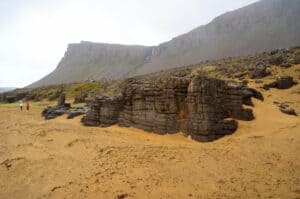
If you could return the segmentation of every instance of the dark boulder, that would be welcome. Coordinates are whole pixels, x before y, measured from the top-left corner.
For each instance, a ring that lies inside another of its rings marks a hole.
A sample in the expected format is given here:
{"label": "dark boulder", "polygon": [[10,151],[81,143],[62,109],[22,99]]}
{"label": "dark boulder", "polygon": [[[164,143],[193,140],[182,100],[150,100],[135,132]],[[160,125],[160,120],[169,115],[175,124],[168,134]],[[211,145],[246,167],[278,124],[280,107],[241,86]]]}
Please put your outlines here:
{"label": "dark boulder", "polygon": [[53,119],[66,113],[69,109],[69,107],[61,106],[57,107],[48,107],[43,110],[41,114],[42,114],[42,115],[46,120]]}
{"label": "dark boulder", "polygon": [[278,77],[276,81],[266,84],[263,85],[263,87],[266,91],[267,90],[271,88],[286,89],[290,88],[295,84],[297,84],[293,81],[293,77],[289,76],[280,76],[282,77]]}
{"label": "dark boulder", "polygon": [[294,84],[293,77],[289,76],[280,76],[282,77],[278,77],[277,80],[277,88],[280,89],[287,89],[293,86]]}

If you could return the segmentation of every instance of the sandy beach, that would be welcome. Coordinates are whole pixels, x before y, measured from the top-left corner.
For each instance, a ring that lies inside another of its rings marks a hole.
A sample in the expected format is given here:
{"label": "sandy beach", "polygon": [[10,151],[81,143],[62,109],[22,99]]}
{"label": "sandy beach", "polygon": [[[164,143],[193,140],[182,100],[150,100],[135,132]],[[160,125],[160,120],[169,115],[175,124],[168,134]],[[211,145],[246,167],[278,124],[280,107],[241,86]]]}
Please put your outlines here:
{"label": "sandy beach", "polygon": [[191,140],[180,134],[162,136],[131,128],[123,128],[116,126],[106,128],[90,127],[84,127],[80,122],[80,117],[72,120],[67,120],[64,115],[54,120],[46,121],[40,116],[41,106],[33,106],[29,112],[25,111],[21,112],[13,105],[0,105],[0,198],[296,198],[300,197],[300,117],[286,115],[280,112],[272,101],[288,99],[295,109],[299,110],[299,101],[297,91],[300,86],[296,86],[291,89],[285,91],[273,89],[264,94],[266,98],[264,102],[254,101],[255,105],[254,112],[256,119],[250,122],[239,121],[239,128],[234,134],[210,143],[199,143]]}

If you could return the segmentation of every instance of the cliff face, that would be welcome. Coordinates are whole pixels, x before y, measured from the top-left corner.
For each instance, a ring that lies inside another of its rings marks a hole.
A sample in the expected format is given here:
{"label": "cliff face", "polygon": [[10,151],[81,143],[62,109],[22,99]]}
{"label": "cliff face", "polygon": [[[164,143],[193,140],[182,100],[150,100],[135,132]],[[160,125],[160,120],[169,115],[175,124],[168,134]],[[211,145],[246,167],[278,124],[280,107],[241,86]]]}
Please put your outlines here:
{"label": "cliff face", "polygon": [[227,13],[216,18],[210,23],[204,26],[199,27],[186,34],[180,36],[173,39],[169,42],[164,43],[155,48],[155,56],[151,57],[150,63],[146,64],[139,69],[135,74],[142,74],[159,70],[182,66],[185,65],[195,64],[201,61],[237,56],[246,55],[270,50],[280,48],[285,48],[300,45],[300,22],[300,4],[298,0],[264,0],[246,7]]}
{"label": "cliff face", "polygon": [[264,0],[245,7],[225,14],[218,17],[208,24],[204,26],[199,27],[188,33],[175,38],[170,41],[155,47],[131,46],[104,44],[100,44],[85,42],[70,45],[64,57],[59,64],[55,71],[39,81],[30,86],[35,87],[52,84],[63,83],[86,80],[90,78],[95,79],[111,78],[114,79],[130,77],[135,75],[144,74],[161,70],[180,66],[194,64],[206,60],[219,59],[224,57],[245,55],[279,48],[283,48],[300,45],[300,5],[299,0]]}
{"label": "cliff face", "polygon": [[152,52],[152,47],[136,46],[130,46],[111,44],[93,43],[84,41],[78,44],[70,44],[64,56],[54,71],[41,80],[30,86],[34,87],[43,86],[54,84],[69,83],[85,80],[112,79],[116,79],[125,77],[129,75],[129,71],[134,71],[138,67],[144,64],[148,57]]}

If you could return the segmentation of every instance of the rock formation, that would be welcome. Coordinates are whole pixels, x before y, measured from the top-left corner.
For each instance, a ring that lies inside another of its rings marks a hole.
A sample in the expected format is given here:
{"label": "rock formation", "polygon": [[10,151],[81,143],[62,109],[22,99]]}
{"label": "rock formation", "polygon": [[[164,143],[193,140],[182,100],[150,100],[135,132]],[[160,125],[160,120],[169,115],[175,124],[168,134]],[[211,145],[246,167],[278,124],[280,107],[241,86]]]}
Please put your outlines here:
{"label": "rock formation", "polygon": [[122,97],[96,97],[95,99],[90,101],[89,103],[90,109],[91,110],[87,112],[86,116],[82,118],[82,122],[86,125],[91,126],[103,126],[101,127],[112,125],[117,123],[118,121],[119,114],[123,105],[123,102]]}
{"label": "rock formation", "polygon": [[161,134],[170,133],[175,133],[181,131],[199,141],[211,141],[223,136],[234,132],[237,127],[237,122],[233,119],[252,120],[254,117],[251,109],[244,109],[243,104],[251,104],[251,97],[255,97],[259,99],[263,100],[262,96],[259,92],[236,83],[217,79],[199,76],[194,78],[170,76],[172,77],[133,78],[126,80],[123,87],[121,96],[113,97],[105,97],[95,98],[90,104],[90,110],[82,120],[85,125],[100,126],[106,126],[118,123],[120,126],[129,127],[130,126]]}
{"label": "rock formation", "polygon": [[86,114],[88,112],[88,108],[87,107],[73,108],[69,107],[71,106],[57,106],[55,107],[48,107],[43,110],[41,114],[46,120],[54,119],[55,118],[62,115],[67,114],[67,119],[72,119],[78,116]]}

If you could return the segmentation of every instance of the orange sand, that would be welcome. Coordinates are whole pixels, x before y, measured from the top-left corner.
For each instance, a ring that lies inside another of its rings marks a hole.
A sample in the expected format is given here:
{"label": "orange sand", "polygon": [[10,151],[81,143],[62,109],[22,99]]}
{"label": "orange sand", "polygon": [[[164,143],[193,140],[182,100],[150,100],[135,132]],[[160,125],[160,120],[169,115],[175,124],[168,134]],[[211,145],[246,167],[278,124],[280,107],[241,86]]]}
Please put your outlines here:
{"label": "orange sand", "polygon": [[299,90],[300,86],[296,86],[291,89],[283,90],[272,89],[263,93],[266,98],[265,102],[255,101],[254,112],[257,120],[249,122],[239,121],[239,130],[233,134],[211,143],[198,143],[187,138],[180,134],[161,136],[131,128],[122,128],[115,126],[107,128],[84,127],[79,123],[80,117],[73,120],[66,120],[64,116],[50,121],[45,121],[40,116],[41,109],[36,107],[29,112],[21,112],[14,107],[0,106],[0,198],[113,198],[117,197],[136,198],[300,198],[300,117],[286,115],[281,113],[273,103],[274,100],[286,101],[300,113]]}

